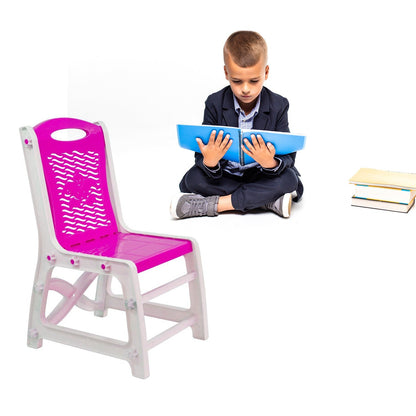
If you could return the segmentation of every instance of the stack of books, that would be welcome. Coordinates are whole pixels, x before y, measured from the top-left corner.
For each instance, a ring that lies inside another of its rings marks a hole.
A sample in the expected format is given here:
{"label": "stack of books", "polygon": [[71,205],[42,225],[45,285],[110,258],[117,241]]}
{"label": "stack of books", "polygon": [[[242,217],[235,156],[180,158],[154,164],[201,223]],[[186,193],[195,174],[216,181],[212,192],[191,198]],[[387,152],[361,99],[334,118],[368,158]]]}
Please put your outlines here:
{"label": "stack of books", "polygon": [[352,205],[355,206],[373,208],[407,213],[414,204],[416,193],[416,174],[408,173],[395,172],[366,168],[362,168],[349,180],[353,187]]}

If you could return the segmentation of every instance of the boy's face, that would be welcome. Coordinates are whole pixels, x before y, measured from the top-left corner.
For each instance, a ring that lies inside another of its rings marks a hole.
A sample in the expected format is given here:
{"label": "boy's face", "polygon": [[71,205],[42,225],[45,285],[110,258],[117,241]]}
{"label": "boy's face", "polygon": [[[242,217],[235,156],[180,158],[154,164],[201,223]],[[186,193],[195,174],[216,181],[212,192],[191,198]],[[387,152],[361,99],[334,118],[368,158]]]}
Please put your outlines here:
{"label": "boy's face", "polygon": [[253,66],[244,68],[239,66],[232,60],[231,56],[228,56],[225,63],[224,68],[226,79],[230,82],[230,86],[241,108],[248,114],[254,107],[258,97],[261,92],[264,82],[268,77],[269,67],[265,63],[263,58],[258,63]]}

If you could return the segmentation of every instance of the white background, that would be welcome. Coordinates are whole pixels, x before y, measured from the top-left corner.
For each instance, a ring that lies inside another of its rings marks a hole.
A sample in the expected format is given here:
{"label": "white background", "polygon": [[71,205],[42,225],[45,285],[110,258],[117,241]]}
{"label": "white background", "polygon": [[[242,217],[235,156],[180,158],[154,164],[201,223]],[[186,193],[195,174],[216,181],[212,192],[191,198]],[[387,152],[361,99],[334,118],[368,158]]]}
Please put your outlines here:
{"label": "white background", "polygon": [[[4,381],[0,413],[14,415],[26,411],[45,414],[168,414],[189,415],[236,414],[321,415],[414,415],[416,411],[416,366],[414,241],[415,211],[406,215],[350,207],[348,179],[360,167],[415,172],[416,131],[414,122],[416,83],[414,8],[411,1],[303,1],[162,1],[17,1],[0,3],[0,31],[1,181],[2,269],[0,378]],[[202,251],[209,310],[210,338],[205,342],[193,340],[187,331],[150,352],[150,378],[144,381],[131,377],[128,365],[122,361],[45,341],[40,351],[26,348],[27,317],[37,252],[37,231],[17,128],[61,116],[104,121],[109,131],[125,221],[135,229],[197,237]],[[167,208],[182,175],[192,164],[192,154],[176,146],[175,123],[201,123],[206,96],[226,85],[222,67],[222,46],[229,33],[242,29],[258,30],[268,42],[270,73],[266,86],[290,99],[290,131],[307,135],[307,147],[298,154],[297,164],[306,188],[302,202],[294,206],[290,220],[264,213],[172,221]]]}

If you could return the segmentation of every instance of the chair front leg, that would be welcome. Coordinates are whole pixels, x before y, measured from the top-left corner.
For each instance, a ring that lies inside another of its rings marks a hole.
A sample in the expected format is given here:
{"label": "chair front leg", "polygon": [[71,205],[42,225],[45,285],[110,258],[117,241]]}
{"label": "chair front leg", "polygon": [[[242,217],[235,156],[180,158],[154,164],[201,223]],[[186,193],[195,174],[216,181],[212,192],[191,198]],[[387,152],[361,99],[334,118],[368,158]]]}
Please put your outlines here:
{"label": "chair front leg", "polygon": [[43,339],[42,332],[43,320],[45,313],[47,298],[47,291],[48,281],[50,280],[53,268],[49,263],[39,256],[34,280],[29,315],[27,342],[27,346],[34,348],[41,348]]}
{"label": "chair front leg", "polygon": [[133,264],[129,265],[125,263],[123,264],[115,264],[112,268],[112,273],[120,282],[122,289],[125,306],[128,334],[129,339],[128,344],[128,355],[127,359],[131,367],[133,376],[141,378],[146,378],[150,375],[149,371],[148,348],[144,309],[136,268]]}

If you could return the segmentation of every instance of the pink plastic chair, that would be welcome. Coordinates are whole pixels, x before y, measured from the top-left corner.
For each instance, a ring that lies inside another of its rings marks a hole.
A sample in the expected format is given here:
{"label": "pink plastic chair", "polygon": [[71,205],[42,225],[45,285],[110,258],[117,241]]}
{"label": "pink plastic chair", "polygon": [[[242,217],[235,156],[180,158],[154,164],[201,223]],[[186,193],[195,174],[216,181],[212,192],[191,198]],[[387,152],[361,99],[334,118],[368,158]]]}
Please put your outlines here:
{"label": "pink plastic chair", "polygon": [[[24,126],[20,130],[37,221],[39,237],[39,251],[30,310],[28,337],[28,346],[35,348],[41,347],[43,338],[124,359],[130,363],[133,375],[142,378],[149,377],[148,351],[155,346],[186,328],[191,326],[194,338],[206,339],[208,335],[203,277],[197,243],[192,239],[132,232],[122,222],[107,133],[103,123],[92,123],[70,118],[59,118],[46,121],[33,128]],[[75,306],[94,313],[98,316],[105,316],[109,308],[125,311],[127,324],[128,340],[125,342],[58,325]],[[185,258],[186,274],[142,294],[137,274],[180,257]],[[152,299],[184,284],[189,286],[190,307],[186,308],[151,302]],[[145,316],[176,322],[173,326],[151,339],[147,339]],[[74,283],[52,276],[56,267],[73,269],[82,273]],[[55,140],[56,135],[67,129],[80,129],[85,137],[74,140]],[[46,314],[48,295],[52,290],[63,296],[51,312]],[[112,275],[121,283],[122,295],[113,294],[110,284]],[[95,300],[88,298],[84,293],[95,280],[97,285]]]}

